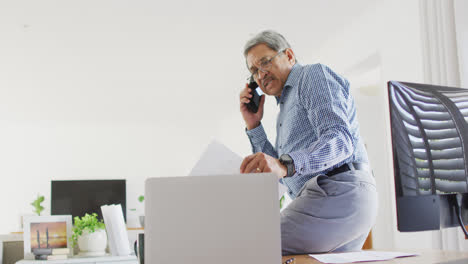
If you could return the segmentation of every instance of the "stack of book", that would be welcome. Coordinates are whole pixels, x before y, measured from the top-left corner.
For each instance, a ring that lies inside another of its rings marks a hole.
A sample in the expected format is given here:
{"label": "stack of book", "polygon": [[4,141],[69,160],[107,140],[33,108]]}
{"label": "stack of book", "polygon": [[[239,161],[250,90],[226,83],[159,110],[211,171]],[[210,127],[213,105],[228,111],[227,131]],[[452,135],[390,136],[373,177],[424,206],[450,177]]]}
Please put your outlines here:
{"label": "stack of book", "polygon": [[33,248],[32,251],[34,255],[36,260],[58,260],[67,259],[70,252],[69,248]]}

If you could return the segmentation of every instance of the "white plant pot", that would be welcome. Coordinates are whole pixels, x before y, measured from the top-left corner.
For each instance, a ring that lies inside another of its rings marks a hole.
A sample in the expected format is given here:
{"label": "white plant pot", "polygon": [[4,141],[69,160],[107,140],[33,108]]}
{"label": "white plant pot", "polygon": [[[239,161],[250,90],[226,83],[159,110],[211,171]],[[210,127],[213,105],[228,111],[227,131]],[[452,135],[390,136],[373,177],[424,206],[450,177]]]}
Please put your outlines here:
{"label": "white plant pot", "polygon": [[92,233],[89,233],[87,230],[83,231],[82,235],[77,238],[78,246],[80,251],[79,255],[86,256],[100,256],[105,255],[105,250],[107,246],[107,237],[105,229],[99,229]]}

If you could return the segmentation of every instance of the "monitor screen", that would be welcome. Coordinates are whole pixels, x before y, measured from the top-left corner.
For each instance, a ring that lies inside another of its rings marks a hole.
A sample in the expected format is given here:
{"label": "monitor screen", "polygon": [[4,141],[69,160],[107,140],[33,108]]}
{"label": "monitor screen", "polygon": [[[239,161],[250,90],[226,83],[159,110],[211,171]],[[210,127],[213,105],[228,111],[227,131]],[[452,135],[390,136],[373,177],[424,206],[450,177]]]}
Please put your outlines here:
{"label": "monitor screen", "polygon": [[125,220],[126,218],[126,180],[72,180],[68,181],[52,181],[51,186],[51,215],[72,215],[73,219],[76,216],[82,217],[86,214],[97,213],[100,220],[103,219],[100,207],[103,205],[114,204],[121,204]]}
{"label": "monitor screen", "polygon": [[[388,87],[394,168],[395,187],[397,207],[398,229],[402,231],[415,231],[432,230],[459,225],[454,205],[456,197],[465,197],[459,201],[465,208],[468,204],[464,194],[468,193],[468,90],[459,88],[390,81]],[[468,219],[465,215],[464,223]],[[468,210],[463,210],[464,215]]]}

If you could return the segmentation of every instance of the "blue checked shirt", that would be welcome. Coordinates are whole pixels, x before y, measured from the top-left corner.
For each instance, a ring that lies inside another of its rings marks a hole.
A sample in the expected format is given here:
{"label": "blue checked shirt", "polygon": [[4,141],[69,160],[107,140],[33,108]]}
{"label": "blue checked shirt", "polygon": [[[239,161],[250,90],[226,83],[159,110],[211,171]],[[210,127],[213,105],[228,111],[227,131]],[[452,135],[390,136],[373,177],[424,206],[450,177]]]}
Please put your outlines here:
{"label": "blue checked shirt", "polygon": [[346,163],[354,162],[367,163],[368,159],[366,151],[360,137],[355,105],[349,90],[349,82],[326,66],[321,64],[305,65],[295,64],[292,69],[284,86],[281,96],[276,98],[280,109],[277,119],[276,129],[277,133],[275,148],[269,141],[262,125],[246,132],[250,140],[254,153],[263,152],[277,158],[283,154],[289,154],[293,159],[296,171],[295,175],[279,180],[289,188],[289,195],[294,199],[304,184],[316,175],[323,174]]}

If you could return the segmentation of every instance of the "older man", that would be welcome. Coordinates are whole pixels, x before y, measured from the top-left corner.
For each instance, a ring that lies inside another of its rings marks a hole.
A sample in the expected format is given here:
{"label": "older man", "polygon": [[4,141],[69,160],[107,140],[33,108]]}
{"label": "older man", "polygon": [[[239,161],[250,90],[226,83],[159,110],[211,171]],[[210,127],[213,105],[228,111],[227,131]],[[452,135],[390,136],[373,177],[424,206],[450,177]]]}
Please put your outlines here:
{"label": "older man", "polygon": [[269,142],[261,122],[264,112],[265,95],[261,97],[259,110],[255,114],[246,107],[252,97],[250,89],[247,84],[240,94],[240,111],[245,121],[247,134],[250,140],[254,154],[244,158],[240,169],[242,173],[261,172],[275,172],[283,184],[288,187],[288,194],[293,200],[281,214],[282,255],[324,252],[339,252],[360,250],[375,220],[377,209],[377,196],[374,179],[369,171],[367,154],[360,136],[354,102],[349,90],[349,82],[326,66],[321,64],[301,65],[297,63],[294,52],[284,37],[275,31],[263,31],[247,42],[244,49],[244,54],[248,68],[253,78],[266,95],[274,96],[280,109],[276,126],[277,133],[275,147]]}

